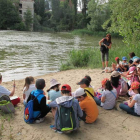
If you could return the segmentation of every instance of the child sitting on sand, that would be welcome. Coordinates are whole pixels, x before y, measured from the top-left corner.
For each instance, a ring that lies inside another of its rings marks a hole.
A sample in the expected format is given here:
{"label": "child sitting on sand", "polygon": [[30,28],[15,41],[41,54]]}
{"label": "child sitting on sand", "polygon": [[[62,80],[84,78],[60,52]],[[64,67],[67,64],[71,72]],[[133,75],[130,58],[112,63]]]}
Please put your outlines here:
{"label": "child sitting on sand", "polygon": [[[63,128],[60,127],[60,123],[64,122],[62,121],[64,120],[60,120],[60,114],[59,115],[60,111],[60,106],[67,108],[73,107],[75,115],[76,127],[73,129],[75,130],[79,128],[79,121],[78,117],[82,117],[83,115],[82,111],[77,100],[75,99],[73,98],[75,97],[70,96],[71,92],[71,87],[69,85],[65,84],[63,86],[62,84],[61,91],[62,96],[57,98],[57,99],[49,104],[50,107],[57,107],[57,111],[55,115],[55,124],[50,126],[50,128],[54,130],[59,133],[62,133],[61,129]],[[62,115],[65,117],[68,117],[64,115],[66,114],[61,114]],[[63,122],[60,122],[61,121]]]}
{"label": "child sitting on sand", "polygon": [[114,71],[111,73],[111,77],[110,80],[111,78],[111,83],[114,89],[115,88],[117,91],[117,98],[119,96],[123,96],[127,94],[128,90],[128,88],[127,84],[121,77],[120,73],[118,71]]}
{"label": "child sitting on sand", "polygon": [[35,81],[33,77],[31,76],[30,77],[26,77],[25,80],[25,82],[23,92],[23,97],[24,101],[23,102],[24,106],[26,106],[28,98],[30,94],[33,90],[36,90],[35,83]]}
{"label": "child sitting on sand", "polygon": [[124,57],[122,57],[122,64],[121,65],[124,71],[128,71],[129,67],[128,64],[127,59],[124,55]]}
{"label": "child sitting on sand", "polygon": [[124,71],[122,67],[122,63],[119,58],[120,57],[116,57],[115,60],[117,64],[112,63],[112,70],[115,71],[120,71],[120,72]]}
{"label": "child sitting on sand", "polygon": [[131,84],[131,88],[136,95],[134,95],[134,96],[130,98],[131,99],[127,101],[127,105],[125,102],[125,104],[121,103],[119,107],[123,110],[127,112],[127,113],[135,116],[139,116],[140,118],[140,83],[138,82],[134,82]]}
{"label": "child sitting on sand", "polygon": [[105,86],[106,82],[110,79],[106,78],[102,80],[101,83],[102,87],[98,88],[95,96],[97,97],[95,98],[94,96],[94,101],[96,98],[101,99],[102,94],[105,89]]}
{"label": "child sitting on sand", "polygon": [[96,98],[96,100],[95,100],[98,106],[99,105],[103,107],[103,108],[109,110],[114,108],[116,101],[117,96],[117,92],[115,88],[114,90],[113,88],[110,81],[108,81],[110,80],[106,81],[105,86],[105,91],[103,91],[102,95],[101,100]]}
{"label": "child sitting on sand", "polygon": [[94,88],[95,87],[91,86],[91,81],[92,81],[90,76],[88,75],[85,76],[85,77],[88,81],[89,79],[90,84],[89,87],[92,87],[94,90]]}
{"label": "child sitting on sand", "polygon": [[130,87],[131,83],[132,83],[136,81],[139,82],[139,78],[137,72],[137,70],[135,66],[133,66],[129,68],[129,73],[128,71],[127,75],[122,73],[121,75],[127,78],[129,78],[128,84]]}
{"label": "child sitting on sand", "polygon": [[60,83],[56,82],[58,81],[54,79],[51,79],[50,84],[50,88],[47,90],[48,94],[48,100],[54,101],[55,99],[61,96],[61,93],[59,89]]}
{"label": "child sitting on sand", "polygon": [[94,100],[94,99],[91,98],[86,95],[88,94],[86,94],[84,89],[82,88],[80,88],[76,90],[74,94],[74,97],[78,99],[80,106],[83,112],[83,116],[79,118],[81,119],[86,123],[91,123],[95,122],[98,116],[99,111],[98,110],[97,106]]}
{"label": "child sitting on sand", "polygon": [[89,87],[90,83],[90,81],[88,79],[84,78],[78,83],[76,84],[80,85],[81,88],[85,89],[85,91],[87,95],[88,96],[93,98],[94,96],[94,91],[92,87]]}
{"label": "child sitting on sand", "polygon": [[[32,91],[27,101],[28,102],[32,99],[34,99],[33,101],[33,117],[36,123],[40,123],[44,121],[44,118],[51,109],[50,107],[46,105],[46,97],[43,93],[45,92],[43,90],[45,86],[45,80],[43,79],[37,79],[36,82],[36,86],[37,90]],[[33,98],[37,98],[35,99]]]}
{"label": "child sitting on sand", "polygon": [[[50,88],[47,90],[48,94],[48,100],[50,100],[50,102],[54,101],[55,99],[61,96],[61,93],[59,89],[60,83],[56,82],[58,81],[54,79],[51,79],[50,84]],[[55,116],[56,110],[58,108],[52,108],[52,110],[53,118]]]}
{"label": "child sitting on sand", "polygon": [[[15,83],[15,79],[14,82],[12,91],[10,91],[4,87],[0,85],[0,93],[0,97],[4,96],[2,95],[13,96],[15,92],[15,85],[16,87]],[[20,101],[20,98],[18,97],[15,101],[11,101],[15,107]],[[0,72],[0,84],[2,83],[2,76]]]}

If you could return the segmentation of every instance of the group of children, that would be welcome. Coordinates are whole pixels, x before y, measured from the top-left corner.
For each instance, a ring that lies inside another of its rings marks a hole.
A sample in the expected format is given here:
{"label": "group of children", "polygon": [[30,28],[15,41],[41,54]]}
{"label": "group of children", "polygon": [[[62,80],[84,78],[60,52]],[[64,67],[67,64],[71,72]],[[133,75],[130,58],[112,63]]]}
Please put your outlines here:
{"label": "group of children", "polygon": [[112,70],[115,71],[113,70],[121,72],[125,72],[129,70],[129,67],[134,66],[138,66],[136,65],[140,64],[140,58],[137,56],[136,56],[134,52],[130,52],[132,53],[129,53],[130,59],[128,63],[127,61],[127,57],[123,56],[122,58],[122,62],[119,57],[116,57],[115,60],[116,63],[112,63]]}
{"label": "group of children", "polygon": [[[47,113],[51,111],[55,120],[55,121],[54,125],[51,125],[50,128],[60,133],[61,132],[60,123],[60,116],[59,111],[61,107],[62,106],[68,108],[72,107],[75,115],[75,120],[76,124],[74,130],[78,128],[79,128],[79,120],[83,120],[86,123],[92,123],[97,120],[98,114],[98,109],[96,103],[93,98],[95,95],[93,88],[90,85],[91,78],[89,76],[85,76],[77,85],[81,85],[80,86],[76,91],[72,93],[71,88],[68,84],[66,84],[62,85],[60,90],[60,83],[56,81],[58,80],[52,79],[51,79],[50,83],[50,87],[47,91],[48,93],[46,97],[45,94],[43,90],[45,86],[45,82],[44,79],[37,79],[35,85],[34,82],[33,77],[27,77],[25,80],[25,84],[23,92],[24,103],[25,107],[26,105],[31,99],[35,99],[33,108],[35,122],[38,123],[44,121],[44,117]],[[31,94],[27,94],[33,89],[33,86],[35,90],[32,91]],[[26,81],[30,80],[30,82]]]}
{"label": "group of children", "polygon": [[[51,110],[52,113],[54,117],[55,122],[54,125],[51,125],[50,128],[59,133],[62,133],[61,123],[65,120],[60,118],[61,114],[61,107],[69,108],[72,107],[75,115],[75,122],[76,122],[75,126],[73,130],[79,128],[79,121],[81,120],[85,122],[86,123],[91,123],[95,122],[98,116],[99,112],[97,106],[98,105],[107,110],[111,110],[115,107],[116,101],[119,97],[120,96],[130,96],[128,92],[133,91],[133,96],[130,97],[130,100],[126,101],[125,102],[120,104],[120,108],[124,110],[128,113],[136,116],[140,116],[140,83],[137,81],[131,81],[130,87],[126,80],[120,75],[124,75],[123,74],[117,71],[113,71],[111,74],[110,79],[106,78],[102,80],[101,85],[101,87],[95,92],[93,88],[90,84],[91,80],[90,76],[85,76],[81,81],[76,84],[81,86],[74,92],[71,91],[71,87],[69,85],[65,84],[60,87],[61,84],[54,79],[53,78],[50,82],[50,87],[47,91],[48,93],[48,97],[46,98],[44,94],[43,88],[45,87],[45,83],[44,86],[40,89],[38,89],[37,82],[39,80],[40,82],[44,80],[42,79],[38,79],[36,82],[36,86],[34,85],[37,89],[35,90],[36,92],[41,90],[42,95],[42,99],[38,99],[37,97],[38,103],[36,101],[36,107],[39,106],[38,109],[42,107],[43,109],[43,110],[39,112],[35,118],[35,122],[38,123],[42,122],[44,120],[44,116]],[[134,76],[136,68],[132,71],[130,66],[127,76]],[[32,91],[28,99],[29,101],[31,95],[38,96],[39,93],[34,95],[34,91]],[[44,106],[40,104],[44,98]],[[41,115],[44,109],[45,107],[46,112],[44,112],[44,115]],[[46,103],[45,105],[45,103],[47,99],[50,101]],[[34,111],[37,111],[37,107],[36,110],[34,107]],[[140,69],[139,65],[136,67]],[[131,77],[130,80],[132,80]]]}
{"label": "group of children", "polygon": [[[60,87],[61,84],[55,79],[51,79],[50,83],[50,87],[47,91],[47,96],[44,90],[45,84],[45,79],[38,79],[36,80],[32,77],[26,77],[24,86],[23,91],[23,103],[26,108],[30,100],[33,100],[33,117],[35,123],[40,123],[44,121],[44,117],[50,112],[52,112],[54,119],[54,124],[49,127],[60,134],[66,130],[75,130],[79,128],[80,121],[84,121],[86,123],[91,123],[95,122],[97,118],[99,113],[97,105],[107,110],[113,109],[119,96],[130,96],[129,100],[124,102],[120,104],[120,108],[128,113],[136,116],[140,116],[140,82],[139,84],[140,78],[140,64],[137,64],[137,61],[133,58],[137,56],[133,56],[131,65],[126,62],[126,57],[123,57],[123,61],[120,66],[118,58],[114,59],[118,62],[118,66],[114,66],[114,70],[111,74],[110,79],[106,78],[101,81],[101,87],[95,92],[92,86],[90,85],[91,81],[91,76],[85,76],[81,81],[76,84],[80,86],[75,92],[72,92],[70,85],[65,84]],[[14,82],[13,89],[11,92],[4,87],[0,86],[0,97],[4,94],[10,96],[14,95],[15,89],[15,84]],[[0,85],[2,81],[2,75],[0,75]],[[25,109],[25,113],[29,114],[28,113]],[[70,119],[71,122],[67,121]],[[66,125],[67,127],[63,127]]]}

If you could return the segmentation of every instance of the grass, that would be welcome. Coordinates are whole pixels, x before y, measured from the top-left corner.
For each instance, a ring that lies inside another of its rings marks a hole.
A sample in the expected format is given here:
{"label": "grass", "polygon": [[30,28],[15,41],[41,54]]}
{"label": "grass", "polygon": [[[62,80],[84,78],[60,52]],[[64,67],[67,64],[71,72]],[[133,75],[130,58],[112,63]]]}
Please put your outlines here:
{"label": "grass", "polygon": [[[83,35],[96,36],[106,36],[107,33],[103,31],[100,31],[96,32],[98,31],[94,32],[89,30],[85,28],[86,29],[78,29],[71,31],[71,34],[76,35]],[[113,37],[117,37],[122,38],[118,33],[111,33],[112,38]]]}
{"label": "grass", "polygon": [[[101,53],[98,46],[93,48],[89,48],[82,50],[78,50],[74,49],[69,52],[68,60],[64,63],[63,61],[61,64],[60,69],[61,71],[64,70],[79,68],[101,68],[102,66],[101,57]],[[126,56],[128,59],[129,61],[129,53],[131,52],[135,52],[137,56],[140,56],[140,46],[136,48],[132,47],[127,47],[123,45],[119,46],[121,45],[114,44],[113,48],[110,49],[109,54],[109,66],[111,66],[112,62],[115,62],[115,57],[119,57],[120,59],[121,60],[123,56]]]}

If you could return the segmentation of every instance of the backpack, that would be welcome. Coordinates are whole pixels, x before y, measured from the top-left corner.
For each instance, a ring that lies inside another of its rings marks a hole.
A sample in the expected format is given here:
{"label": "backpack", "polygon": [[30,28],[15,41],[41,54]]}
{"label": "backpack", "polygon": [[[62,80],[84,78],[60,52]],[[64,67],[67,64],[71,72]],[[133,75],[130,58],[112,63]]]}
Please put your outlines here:
{"label": "backpack", "polygon": [[34,120],[33,113],[33,104],[34,100],[41,94],[38,94],[33,100],[31,95],[31,100],[29,101],[25,107],[24,112],[24,121],[27,123],[33,123],[35,119]]}
{"label": "backpack", "polygon": [[101,45],[100,50],[102,53],[105,53],[107,50],[105,46],[103,45]]}
{"label": "backpack", "polygon": [[73,131],[76,127],[76,123],[75,114],[73,107],[74,106],[69,107],[69,108],[59,105],[58,110],[59,117],[60,121],[60,128],[62,132],[69,132]]}
{"label": "backpack", "polygon": [[15,109],[13,105],[10,100],[9,96],[5,95],[4,95],[0,97],[0,109],[2,112],[7,114],[8,113],[14,113],[15,111]]}

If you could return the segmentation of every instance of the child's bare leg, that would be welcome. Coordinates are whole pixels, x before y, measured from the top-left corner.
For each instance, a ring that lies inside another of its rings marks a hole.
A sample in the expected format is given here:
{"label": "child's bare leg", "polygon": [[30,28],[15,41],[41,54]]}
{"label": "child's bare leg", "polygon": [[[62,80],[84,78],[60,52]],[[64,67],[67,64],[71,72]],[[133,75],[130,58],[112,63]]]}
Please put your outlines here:
{"label": "child's bare leg", "polygon": [[53,108],[52,109],[52,114],[54,118],[56,113],[57,107]]}
{"label": "child's bare leg", "polygon": [[112,67],[112,71],[116,70],[116,66],[113,62]]}

